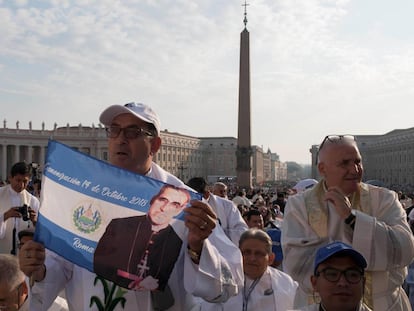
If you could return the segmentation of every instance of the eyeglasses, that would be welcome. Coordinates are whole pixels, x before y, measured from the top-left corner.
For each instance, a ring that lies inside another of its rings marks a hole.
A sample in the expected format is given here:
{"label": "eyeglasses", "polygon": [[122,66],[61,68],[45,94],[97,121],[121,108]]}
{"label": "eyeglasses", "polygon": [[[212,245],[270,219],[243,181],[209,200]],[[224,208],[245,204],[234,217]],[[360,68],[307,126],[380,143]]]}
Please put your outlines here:
{"label": "eyeglasses", "polygon": [[319,152],[320,152],[327,141],[331,143],[334,143],[343,140],[349,140],[356,141],[356,140],[355,136],[346,134],[347,135],[328,135],[324,138],[322,142],[319,146],[318,152],[316,158],[316,163],[314,164],[318,164],[318,162]]}
{"label": "eyeglasses", "polygon": [[315,276],[319,277],[321,274],[327,281],[332,282],[338,282],[342,274],[344,276],[347,281],[348,282],[352,284],[356,284],[360,282],[364,274],[361,270],[353,268],[348,269],[344,270],[341,270],[333,268],[326,268],[317,272],[316,271]]}
{"label": "eyeglasses", "polygon": [[154,136],[154,134],[148,130],[138,127],[134,126],[123,128],[119,126],[113,125],[105,129],[108,138],[117,138],[123,130],[124,136],[125,138],[129,139],[133,139],[144,136],[150,136],[150,137]]}

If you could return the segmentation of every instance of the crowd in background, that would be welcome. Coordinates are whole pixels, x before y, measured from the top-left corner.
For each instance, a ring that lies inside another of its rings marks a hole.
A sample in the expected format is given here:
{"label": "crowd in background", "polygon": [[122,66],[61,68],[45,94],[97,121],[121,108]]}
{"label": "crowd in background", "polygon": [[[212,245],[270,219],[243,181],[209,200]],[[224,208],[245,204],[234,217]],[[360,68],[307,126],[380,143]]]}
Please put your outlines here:
{"label": "crowd in background", "polygon": [[[285,207],[289,197],[306,190],[305,188],[301,188],[293,183],[286,183],[283,187],[278,189],[257,187],[250,189],[239,189],[235,183],[228,184],[221,182],[207,185],[205,180],[206,186],[206,191],[214,195],[233,202],[248,228],[262,230],[268,234],[272,241],[272,251],[274,255],[274,260],[268,265],[277,269],[283,271],[283,254],[281,244],[281,232]],[[414,195],[397,191],[398,197],[407,214],[407,220],[414,233]],[[26,190],[39,199],[41,195],[41,180],[37,177],[32,176],[27,185]],[[410,265],[409,272],[404,287],[411,300],[414,298],[414,265]],[[19,231],[19,245],[21,246],[29,239],[33,239],[33,229]],[[67,304],[64,298],[58,297],[54,305],[53,310],[67,310]],[[7,185],[8,181],[1,181],[0,187]],[[314,184],[307,185],[307,189],[311,188]],[[10,264],[9,260],[7,257],[6,264]]]}
{"label": "crowd in background", "polygon": [[[110,164],[125,170],[155,179],[168,185],[170,190],[162,190],[150,203],[147,215],[111,219],[116,229],[108,225],[102,237],[115,237],[132,245],[120,249],[122,266],[110,263],[109,267],[123,283],[105,277],[97,271],[93,272],[69,261],[60,254],[47,251],[42,243],[32,240],[42,194],[41,185],[24,162],[14,163],[6,186],[0,187],[0,277],[0,310],[68,310],[211,311],[215,310],[272,311],[296,310],[353,311],[411,311],[414,300],[414,279],[412,263],[414,256],[414,240],[413,233],[414,213],[412,197],[362,182],[363,171],[362,160],[354,135],[327,135],[319,146],[318,169],[322,180],[306,180],[278,189],[265,188],[241,189],[218,182],[209,186],[203,177],[193,177],[185,183],[166,171],[152,160],[161,145],[159,117],[151,108],[141,103],[129,103],[124,105],[111,105],[100,114],[100,122],[106,126]],[[176,258],[169,270],[171,274],[162,279],[157,275],[163,264],[162,256],[153,256],[157,250],[162,250],[178,232],[171,225],[182,226],[182,236],[177,239]],[[191,189],[201,194],[203,199],[189,201]],[[184,210],[184,218],[172,224],[171,219]],[[107,243],[101,254],[111,254],[111,243]],[[142,252],[138,255],[138,246],[144,235],[148,237],[143,243]],[[147,258],[161,263],[147,266]],[[144,287],[144,282],[149,280],[150,287]],[[136,226],[122,225],[133,222]],[[62,300],[68,304],[58,304]]]}

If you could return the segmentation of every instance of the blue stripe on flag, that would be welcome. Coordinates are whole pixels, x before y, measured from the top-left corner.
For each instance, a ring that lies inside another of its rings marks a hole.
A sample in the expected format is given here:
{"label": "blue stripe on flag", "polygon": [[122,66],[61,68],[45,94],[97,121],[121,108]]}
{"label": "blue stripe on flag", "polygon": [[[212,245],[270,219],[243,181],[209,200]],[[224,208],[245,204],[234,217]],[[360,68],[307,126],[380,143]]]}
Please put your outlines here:
{"label": "blue stripe on flag", "polygon": [[76,257],[76,264],[85,268],[92,272],[93,272],[93,256],[97,243],[97,242],[84,238],[64,229],[52,222],[40,214],[39,217],[34,238],[37,241],[42,243],[52,250],[66,259],[73,262]]}
{"label": "blue stripe on flag", "polygon": [[[58,142],[50,140],[46,159],[42,189],[43,198],[36,227],[35,240],[44,244],[46,248],[51,250],[77,265],[93,271],[94,252],[98,241],[104,230],[98,229],[100,225],[107,224],[112,219],[114,214],[118,218],[131,217],[131,210],[138,211],[137,215],[148,212],[151,199],[166,184],[160,181],[124,170],[87,155]],[[189,191],[191,199],[201,200],[200,194]],[[118,206],[111,206],[111,212],[105,211],[109,204],[100,204],[99,201],[108,202]],[[129,208],[128,214],[123,207]],[[79,195],[82,200],[78,201],[77,194]],[[46,182],[49,178],[53,182]],[[83,197],[90,197],[90,200]]]}

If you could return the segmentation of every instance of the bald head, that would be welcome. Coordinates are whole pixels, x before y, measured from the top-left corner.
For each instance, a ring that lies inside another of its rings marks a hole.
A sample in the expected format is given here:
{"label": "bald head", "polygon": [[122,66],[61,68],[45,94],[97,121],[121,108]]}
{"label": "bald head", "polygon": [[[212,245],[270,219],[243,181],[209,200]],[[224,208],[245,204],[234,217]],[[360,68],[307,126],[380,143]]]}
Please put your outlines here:
{"label": "bald head", "polygon": [[356,143],[353,137],[343,136],[336,136],[331,138],[326,138],[320,147],[318,169],[321,176],[325,179],[325,183],[327,187],[338,187],[346,194],[350,194],[356,191],[358,188],[362,178],[363,169],[361,156]]}
{"label": "bald head", "polygon": [[213,194],[224,198],[227,198],[227,185],[221,182],[216,182],[213,187]]}
{"label": "bald head", "polygon": [[332,149],[335,149],[344,145],[350,146],[354,146],[358,151],[359,152],[355,138],[352,136],[347,135],[343,136],[341,135],[337,135],[339,136],[327,136],[320,145],[319,148],[318,159],[318,163],[323,162],[329,160],[331,156],[330,153]]}

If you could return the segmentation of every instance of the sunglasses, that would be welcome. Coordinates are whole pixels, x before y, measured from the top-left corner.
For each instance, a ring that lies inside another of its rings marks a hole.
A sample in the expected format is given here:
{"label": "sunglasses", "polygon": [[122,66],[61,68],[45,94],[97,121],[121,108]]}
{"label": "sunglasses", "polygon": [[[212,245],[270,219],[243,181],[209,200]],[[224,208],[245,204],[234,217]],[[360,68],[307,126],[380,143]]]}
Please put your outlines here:
{"label": "sunglasses", "polygon": [[319,146],[318,152],[316,158],[316,163],[314,164],[318,164],[319,153],[322,149],[324,145],[328,142],[329,143],[336,143],[343,140],[347,140],[356,141],[356,140],[355,136],[346,134],[347,135],[328,135],[324,138],[322,142]]}

